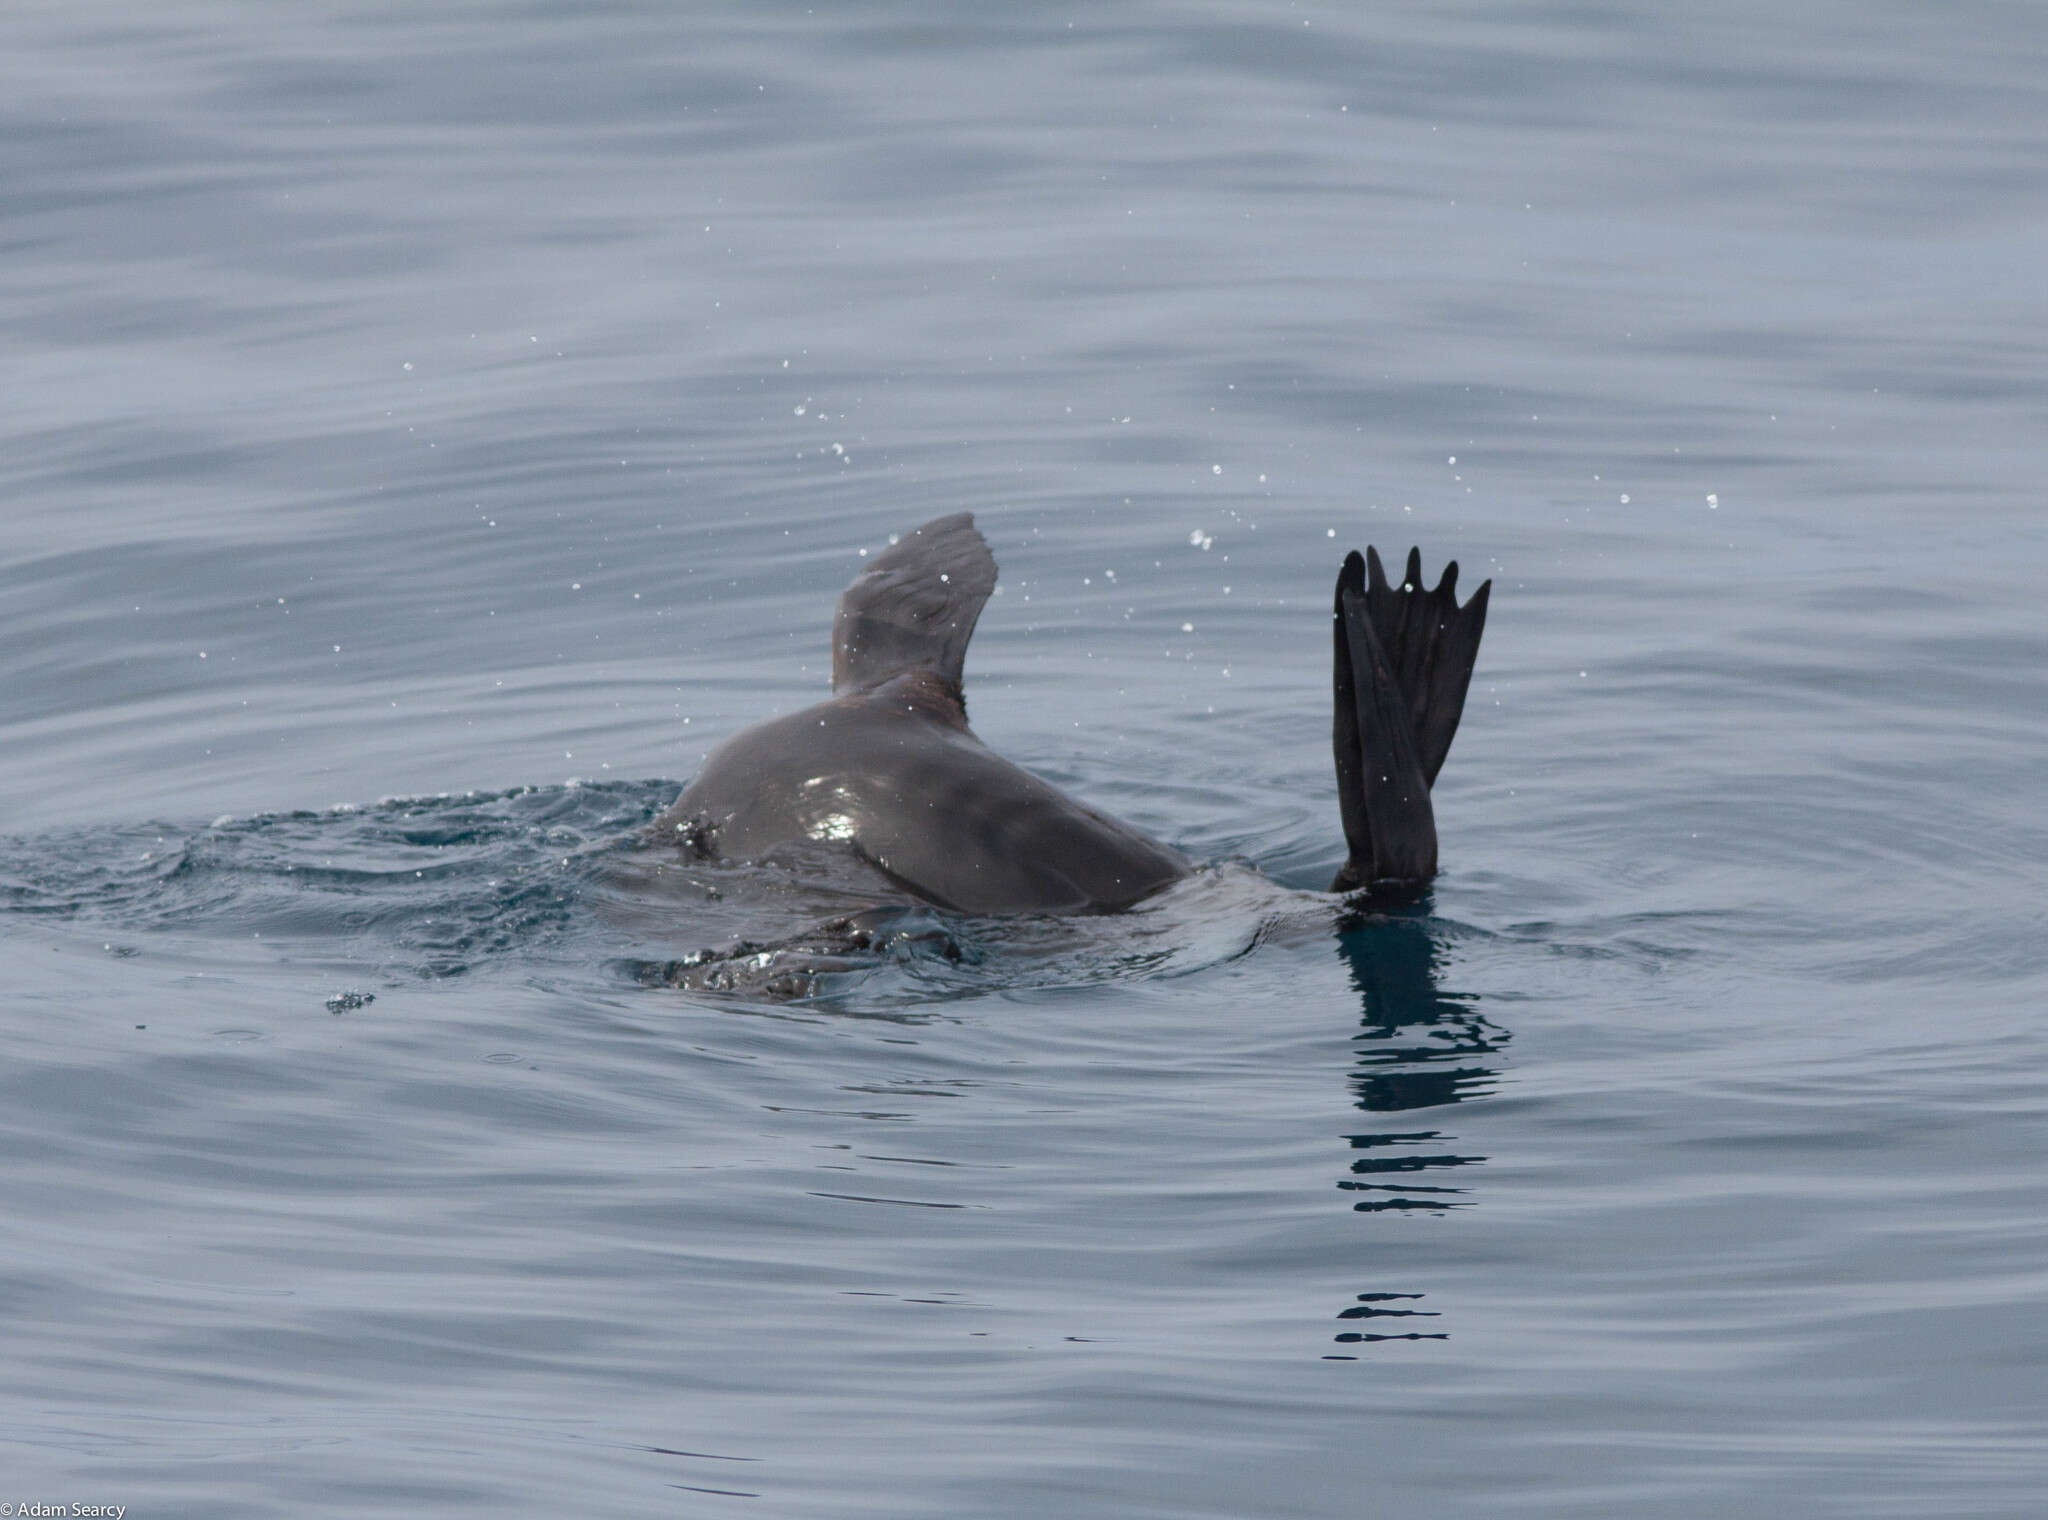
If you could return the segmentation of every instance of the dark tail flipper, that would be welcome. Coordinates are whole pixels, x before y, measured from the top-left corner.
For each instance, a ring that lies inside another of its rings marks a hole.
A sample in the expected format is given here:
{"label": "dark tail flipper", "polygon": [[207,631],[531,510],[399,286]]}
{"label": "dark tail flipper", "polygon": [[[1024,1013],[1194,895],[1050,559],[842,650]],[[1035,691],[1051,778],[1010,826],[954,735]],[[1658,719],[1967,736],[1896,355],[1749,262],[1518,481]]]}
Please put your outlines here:
{"label": "dark tail flipper", "polygon": [[1411,550],[1404,580],[1398,588],[1388,583],[1376,552],[1369,547],[1366,559],[1350,553],[1337,580],[1333,621],[1335,710],[1333,744],[1344,828],[1350,855],[1331,888],[1343,892],[1386,880],[1420,884],[1436,874],[1437,839],[1429,792],[1457,729],[1483,629],[1491,582],[1482,585],[1461,609],[1455,600],[1456,563],[1450,563],[1434,591],[1422,590],[1420,550]]}

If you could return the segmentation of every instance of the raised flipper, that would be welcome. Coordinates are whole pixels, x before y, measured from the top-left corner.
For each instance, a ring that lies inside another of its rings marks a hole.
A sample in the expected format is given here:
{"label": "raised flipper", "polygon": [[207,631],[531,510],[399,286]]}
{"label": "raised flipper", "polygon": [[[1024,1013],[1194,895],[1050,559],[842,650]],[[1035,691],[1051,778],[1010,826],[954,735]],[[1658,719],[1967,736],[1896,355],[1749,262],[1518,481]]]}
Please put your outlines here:
{"label": "raised flipper", "polygon": [[856,692],[917,668],[934,670],[959,698],[964,656],[979,615],[996,583],[997,566],[970,513],[963,512],[936,519],[909,533],[874,560],[841,595],[833,632],[833,686],[836,693]]}
{"label": "raised flipper", "polygon": [[1420,551],[1411,551],[1406,578],[1398,590],[1388,585],[1375,550],[1364,559],[1352,552],[1339,573],[1333,611],[1335,708],[1333,746],[1349,858],[1331,887],[1342,892],[1384,881],[1420,884],[1436,874],[1437,838],[1429,791],[1456,731],[1483,628],[1490,581],[1460,609],[1455,599],[1456,564],[1450,564],[1435,591],[1421,591]]}
{"label": "raised flipper", "polygon": [[1412,548],[1401,585],[1390,586],[1375,548],[1368,547],[1366,559],[1368,578],[1364,597],[1375,633],[1388,658],[1405,701],[1424,778],[1432,786],[1442,766],[1460,720],[1486,618],[1491,581],[1484,582],[1461,609],[1456,600],[1457,561],[1449,561],[1435,590],[1423,590],[1420,550]]}

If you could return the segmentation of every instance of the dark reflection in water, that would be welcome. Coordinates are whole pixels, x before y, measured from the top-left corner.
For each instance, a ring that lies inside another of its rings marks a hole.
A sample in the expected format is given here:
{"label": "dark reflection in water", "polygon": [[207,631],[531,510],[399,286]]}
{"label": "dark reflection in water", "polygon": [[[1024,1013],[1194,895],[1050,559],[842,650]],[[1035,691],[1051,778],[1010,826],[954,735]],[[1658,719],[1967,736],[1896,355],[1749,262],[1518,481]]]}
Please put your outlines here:
{"label": "dark reflection in water", "polygon": [[[1349,1079],[1357,1107],[1369,1113],[1401,1113],[1453,1104],[1491,1092],[1498,1073],[1484,1061],[1504,1045],[1510,1034],[1438,984],[1446,949],[1432,930],[1426,902],[1396,912],[1355,912],[1338,923],[1337,945],[1361,1000],[1361,1024]],[[1364,1213],[1443,1213],[1473,1204],[1469,1188],[1451,1183],[1453,1169],[1476,1165],[1486,1158],[1456,1152],[1449,1132],[1405,1124],[1399,1129],[1346,1136],[1355,1155],[1338,1189],[1355,1196],[1352,1208]],[[1337,1318],[1374,1325],[1375,1329],[1349,1328],[1334,1337],[1339,1344],[1354,1345],[1399,1340],[1448,1339],[1447,1333],[1414,1323],[1437,1318],[1435,1312],[1412,1306],[1425,1295],[1417,1292],[1363,1292]]]}

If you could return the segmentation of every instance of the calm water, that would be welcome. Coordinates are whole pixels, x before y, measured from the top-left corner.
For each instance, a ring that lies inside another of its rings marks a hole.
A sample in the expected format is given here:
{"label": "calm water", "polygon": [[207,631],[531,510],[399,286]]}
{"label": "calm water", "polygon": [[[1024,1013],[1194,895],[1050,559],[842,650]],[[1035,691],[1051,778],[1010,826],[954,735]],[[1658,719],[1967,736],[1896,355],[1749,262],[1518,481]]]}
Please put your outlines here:
{"label": "calm water", "polygon": [[[155,1515],[1428,1516],[2031,1516],[2048,1484],[2048,850],[2042,488],[2048,436],[2048,28],[2032,5],[1350,6],[1222,1],[1184,6],[30,6],[0,21],[0,688],[2,1027],[0,1501],[121,1504]],[[993,745],[1217,866],[1130,916],[1075,923],[930,922],[964,958],[905,943],[802,1003],[641,987],[631,967],[795,921],[787,882],[712,896],[637,891],[621,853],[720,736],[823,692],[829,610],[864,546],[959,507],[975,510],[1004,567],[968,666],[975,723]],[[1437,799],[1447,871],[1417,912],[1359,919],[1314,894],[1342,856],[1328,759],[1327,591],[1342,549],[1372,541],[1496,579],[1487,647]]]}

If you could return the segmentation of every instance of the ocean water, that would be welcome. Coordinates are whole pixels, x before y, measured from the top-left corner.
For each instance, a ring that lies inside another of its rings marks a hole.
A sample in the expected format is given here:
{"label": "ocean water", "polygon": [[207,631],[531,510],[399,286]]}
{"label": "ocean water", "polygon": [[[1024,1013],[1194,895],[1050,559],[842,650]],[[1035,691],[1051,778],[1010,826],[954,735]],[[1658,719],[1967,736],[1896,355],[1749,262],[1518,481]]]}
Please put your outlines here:
{"label": "ocean water", "polygon": [[[1334,4],[27,6],[0,20],[0,835],[0,1220],[0,1501],[171,1515],[1406,1516],[2036,1516],[2048,1487],[2048,722],[2043,477],[2048,458],[2048,30],[2033,6]],[[721,736],[823,695],[834,597],[889,533],[971,508],[1003,567],[968,663],[972,718],[993,746],[1209,863],[1130,915],[1058,922],[904,917],[890,946],[797,996],[646,986],[646,964],[802,929],[818,888],[771,872],[649,888],[634,841]],[[1343,550],[1369,542],[1495,582],[1479,675],[1436,797],[1445,873],[1414,909],[1366,914],[1319,894],[1342,856],[1328,749],[1328,589]]]}

